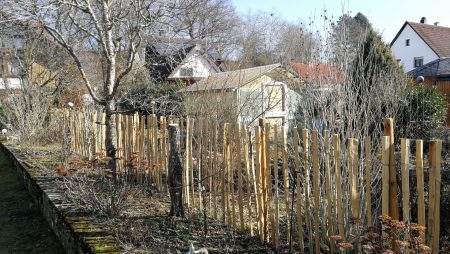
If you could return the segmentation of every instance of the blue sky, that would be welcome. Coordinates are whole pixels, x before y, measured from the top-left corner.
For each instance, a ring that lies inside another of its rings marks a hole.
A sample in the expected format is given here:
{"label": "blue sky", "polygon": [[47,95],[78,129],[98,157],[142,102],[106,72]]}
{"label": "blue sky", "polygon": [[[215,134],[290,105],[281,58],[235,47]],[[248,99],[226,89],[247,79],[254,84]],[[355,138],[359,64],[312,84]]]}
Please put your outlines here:
{"label": "blue sky", "polygon": [[296,21],[300,20],[307,24],[309,23],[309,18],[313,16],[316,26],[314,30],[323,31],[323,24],[321,16],[324,8],[336,19],[343,13],[350,13],[353,17],[358,11],[366,15],[376,30],[381,33],[385,42],[390,42],[406,20],[410,21],[419,22],[421,17],[427,17],[427,24],[433,24],[440,21],[439,25],[450,27],[450,0],[356,0],[255,0],[232,0],[238,12],[245,14],[250,12],[254,13],[258,11],[275,12],[282,16],[289,21]]}

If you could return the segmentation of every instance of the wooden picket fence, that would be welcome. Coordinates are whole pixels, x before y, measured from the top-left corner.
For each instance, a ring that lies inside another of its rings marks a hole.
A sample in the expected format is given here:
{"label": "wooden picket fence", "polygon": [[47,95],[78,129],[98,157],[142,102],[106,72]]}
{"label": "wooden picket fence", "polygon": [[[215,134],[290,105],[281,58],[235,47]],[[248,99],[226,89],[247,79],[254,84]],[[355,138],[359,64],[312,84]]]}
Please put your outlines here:
{"label": "wooden picket fence", "polygon": [[[261,119],[259,126],[251,127],[227,123],[220,125],[216,121],[208,119],[179,118],[150,115],[141,117],[136,113],[132,115],[115,115],[116,124],[117,166],[119,177],[126,176],[138,184],[154,185],[161,193],[167,192],[168,155],[170,150],[167,134],[167,125],[173,123],[179,124],[181,131],[181,142],[183,149],[183,198],[186,207],[192,211],[205,211],[212,217],[240,230],[246,230],[277,247],[292,242],[295,248],[302,253],[308,250],[316,253],[327,248],[330,253],[339,252],[330,237],[337,234],[348,240],[353,230],[352,221],[359,220],[367,227],[379,224],[378,215],[383,214],[405,221],[408,225],[411,221],[410,195],[417,196],[417,224],[427,227],[425,239],[435,254],[439,251],[441,163],[442,140],[430,141],[428,159],[424,159],[422,140],[415,140],[415,162],[410,162],[412,140],[401,138],[400,143],[400,161],[396,158],[392,119],[385,119],[385,136],[381,137],[381,148],[374,150],[371,138],[342,140],[340,136],[332,132],[293,128],[291,138],[283,127],[273,126]],[[66,124],[70,130],[72,152],[90,159],[105,152],[104,142],[105,136],[104,114],[72,111],[66,115]],[[428,192],[424,191],[427,178]],[[132,160],[134,167],[127,165]],[[401,181],[397,185],[397,174]]]}

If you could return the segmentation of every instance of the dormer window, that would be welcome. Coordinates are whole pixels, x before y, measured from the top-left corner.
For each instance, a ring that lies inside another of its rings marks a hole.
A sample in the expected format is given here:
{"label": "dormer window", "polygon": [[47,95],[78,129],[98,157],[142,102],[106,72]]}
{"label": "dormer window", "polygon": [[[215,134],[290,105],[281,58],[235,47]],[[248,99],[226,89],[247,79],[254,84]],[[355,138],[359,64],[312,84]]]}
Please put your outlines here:
{"label": "dormer window", "polygon": [[405,46],[410,46],[410,39],[406,39],[405,44]]}

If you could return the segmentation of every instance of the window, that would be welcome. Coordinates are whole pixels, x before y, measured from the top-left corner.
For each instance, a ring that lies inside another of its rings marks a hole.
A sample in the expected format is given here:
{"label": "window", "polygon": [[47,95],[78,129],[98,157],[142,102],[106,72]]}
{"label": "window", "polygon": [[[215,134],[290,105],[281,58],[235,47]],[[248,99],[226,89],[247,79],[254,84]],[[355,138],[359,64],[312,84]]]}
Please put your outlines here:
{"label": "window", "polygon": [[21,63],[17,58],[13,57],[11,57],[10,59],[9,57],[8,68],[8,75],[12,77],[20,77],[23,73],[23,69],[21,65]]}
{"label": "window", "polygon": [[417,67],[419,67],[423,65],[423,57],[415,57],[414,60],[414,65],[415,69]]}
{"label": "window", "polygon": [[180,76],[185,77],[192,77],[193,75],[193,68],[181,68],[180,71]]}
{"label": "window", "polygon": [[410,46],[410,39],[406,39],[405,44],[405,46]]}

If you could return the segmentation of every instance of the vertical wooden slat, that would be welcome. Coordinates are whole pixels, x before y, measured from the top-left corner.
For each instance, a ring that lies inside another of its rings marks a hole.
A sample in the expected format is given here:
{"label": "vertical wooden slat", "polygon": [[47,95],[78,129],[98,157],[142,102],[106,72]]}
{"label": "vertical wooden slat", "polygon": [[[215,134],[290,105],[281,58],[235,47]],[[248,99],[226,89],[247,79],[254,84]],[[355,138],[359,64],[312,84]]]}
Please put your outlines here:
{"label": "vertical wooden slat", "polygon": [[429,202],[428,207],[428,224],[427,229],[428,237],[427,242],[429,246],[433,251],[434,247],[433,244],[434,242],[434,237],[435,213],[435,209],[436,205],[435,204],[436,200],[435,183],[435,163],[434,161],[435,157],[434,155],[436,143],[434,140],[429,143],[428,164],[429,162],[429,187],[428,198]]}
{"label": "vertical wooden slat", "polygon": [[291,220],[291,211],[290,209],[291,205],[289,197],[289,179],[288,166],[287,147],[287,143],[286,138],[285,129],[283,126],[281,129],[282,144],[282,148],[283,170],[283,175],[284,189],[285,209],[287,217],[286,219],[287,231],[287,238],[289,242],[290,236],[290,228],[292,223]]}
{"label": "vertical wooden slat", "polygon": [[[267,221],[267,236],[266,241],[268,241],[271,236],[270,242],[273,243],[273,227],[274,223],[273,219],[272,194],[272,184],[271,155],[272,157],[271,150],[271,144],[270,139],[272,127],[269,123],[265,123],[265,149],[266,155],[265,159],[266,159],[265,165],[266,174],[265,172],[266,180],[266,187],[267,197],[266,206],[265,217]],[[270,236],[269,235],[270,232]]]}
{"label": "vertical wooden slat", "polygon": [[239,212],[240,226],[240,230],[244,231],[244,223],[243,202],[243,192],[242,194],[243,188],[242,167],[241,146],[241,144],[240,125],[238,124],[235,129],[235,134],[236,154],[237,160],[236,164],[236,168],[238,176],[238,200]]}
{"label": "vertical wooden slat", "polygon": [[267,240],[268,238],[268,225],[267,202],[267,195],[266,176],[266,162],[266,145],[265,122],[264,118],[260,118],[259,120],[259,124],[261,128],[260,145],[261,149],[260,154],[260,164],[262,193],[262,208],[263,216],[262,220],[263,224],[263,240]]}
{"label": "vertical wooden slat", "polygon": [[305,185],[304,189],[305,197],[305,206],[304,210],[305,216],[305,222],[307,231],[307,235],[309,247],[310,251],[313,248],[312,243],[311,221],[310,216],[310,196],[309,198],[310,190],[310,172],[309,139],[309,130],[307,129],[303,129],[302,131],[303,145],[303,150],[304,172],[304,177]]}
{"label": "vertical wooden slat", "polygon": [[213,192],[212,199],[213,205],[212,210],[213,208],[213,216],[216,220],[218,219],[217,210],[217,200],[218,184],[219,176],[218,178],[219,168],[219,154],[217,140],[218,129],[217,122],[215,119],[212,124],[212,141],[213,151],[212,155],[214,156],[213,169],[213,184],[212,188]]}
{"label": "vertical wooden slat", "polygon": [[370,228],[373,224],[372,225],[371,198],[371,148],[371,138],[372,137],[368,136],[365,139],[365,176],[366,190],[365,194],[366,198],[367,221],[367,224]]}
{"label": "vertical wooden slat", "polygon": [[382,158],[382,214],[385,215],[389,215],[389,183],[389,157],[390,141],[390,137],[388,136],[383,136],[382,139],[382,148],[381,152]]}
{"label": "vertical wooden slat", "polygon": [[[333,194],[332,195],[331,181],[330,158],[329,131],[325,129],[324,134],[324,150],[325,158],[324,156],[325,172],[325,182],[327,202],[327,230],[328,236],[327,234],[328,240],[331,235],[334,235],[334,229],[333,220],[334,216],[333,213],[333,209],[335,205],[332,198]],[[330,253],[333,254],[334,252],[334,243],[330,242]]]}
{"label": "vertical wooden slat", "polygon": [[338,228],[339,234],[341,237],[345,237],[344,224],[344,214],[342,199],[342,190],[341,169],[340,154],[341,150],[340,145],[340,138],[339,134],[334,134],[332,139],[333,147],[334,167],[336,182],[337,211],[338,223]]}
{"label": "vertical wooden slat", "polygon": [[249,141],[247,138],[247,128],[244,126],[242,126],[241,133],[241,137],[243,141],[244,149],[243,153],[244,153],[245,172],[246,176],[246,189],[247,201],[248,219],[250,235],[253,236],[253,221],[252,216],[253,212],[252,205],[252,200],[251,191],[252,187],[251,185],[252,181],[250,169],[249,147]]}
{"label": "vertical wooden slat", "polygon": [[435,150],[433,154],[434,156],[433,160],[434,164],[435,184],[435,203],[434,214],[433,237],[433,254],[438,254],[439,252],[440,229],[440,204],[441,204],[440,200],[441,178],[441,164],[442,144],[442,140],[436,140],[434,147]]}
{"label": "vertical wooden slat", "polygon": [[315,246],[314,244],[315,253],[320,253],[320,249],[319,226],[319,194],[320,196],[319,189],[319,154],[318,141],[319,143],[318,136],[318,132],[317,130],[313,130],[312,134],[313,156],[313,178],[314,200],[314,227],[315,241],[314,239]]}
{"label": "vertical wooden slat", "polygon": [[257,185],[257,218],[259,235],[261,240],[265,239],[264,238],[264,236],[263,229],[264,231],[263,222],[263,210],[262,206],[263,206],[262,202],[263,202],[262,188],[261,165],[261,129],[258,125],[255,128],[255,142],[254,144],[256,149],[255,160],[256,176],[255,181]]}
{"label": "vertical wooden slat", "polygon": [[425,226],[425,215],[424,182],[423,161],[423,141],[421,140],[416,140],[416,177],[417,181],[418,209],[418,224],[422,226]]}
{"label": "vertical wooden slat", "polygon": [[384,136],[390,136],[389,157],[389,215],[394,219],[399,220],[399,212],[397,192],[397,181],[395,156],[394,152],[395,152],[394,126],[394,122],[392,118],[388,118],[384,120]]}
{"label": "vertical wooden slat", "polygon": [[186,119],[186,128],[185,157],[184,177],[185,191],[185,202],[188,208],[189,206],[190,208],[190,196],[189,198],[190,190],[190,180],[189,182],[190,174],[190,159],[191,155],[190,146],[190,139],[191,131],[190,133],[191,118],[188,116]]}
{"label": "vertical wooden slat", "polygon": [[232,225],[235,229],[236,227],[236,212],[235,191],[235,187],[234,176],[236,169],[235,170],[236,161],[233,155],[233,153],[235,150],[235,134],[234,136],[236,126],[237,125],[233,124],[231,125],[230,125],[229,146],[229,188],[231,197],[232,219]]}
{"label": "vertical wooden slat", "polygon": [[278,188],[279,182],[278,161],[279,163],[278,156],[279,158],[278,147],[278,127],[276,126],[275,125],[273,134],[274,138],[273,140],[274,144],[274,157],[273,155],[274,165],[273,170],[275,179],[274,190],[274,208],[273,206],[274,212],[274,241],[276,249],[280,248],[279,247],[279,237],[280,239],[279,232],[279,193]]}
{"label": "vertical wooden slat", "polygon": [[301,166],[300,165],[299,142],[299,138],[298,131],[297,127],[294,127],[293,130],[294,134],[293,141],[295,166],[296,182],[297,200],[296,205],[297,205],[296,209],[297,221],[298,238],[298,243],[300,250],[302,254],[304,253],[304,242],[303,231],[302,204],[303,200],[301,192],[301,187],[300,170]]}
{"label": "vertical wooden slat", "polygon": [[359,200],[358,181],[359,177],[359,172],[358,165],[359,167],[358,158],[358,139],[349,139],[348,152],[348,168],[350,180],[350,197],[352,216],[354,218],[359,218],[359,211],[360,207]]}
{"label": "vertical wooden slat", "polygon": [[226,203],[227,205],[226,198],[227,200],[226,189],[227,182],[226,180],[227,160],[227,133],[228,125],[229,124],[225,123],[223,128],[222,145],[222,166],[221,179],[222,177],[221,184],[221,188],[222,196],[221,200],[222,208],[222,221],[223,223],[227,222],[227,214],[226,207],[227,209]]}
{"label": "vertical wooden slat", "polygon": [[409,224],[410,219],[409,204],[410,200],[409,183],[409,152],[410,154],[409,147],[410,147],[409,143],[410,143],[409,139],[402,138],[401,141],[401,166],[402,188],[402,214],[403,216],[402,221],[408,222]]}

